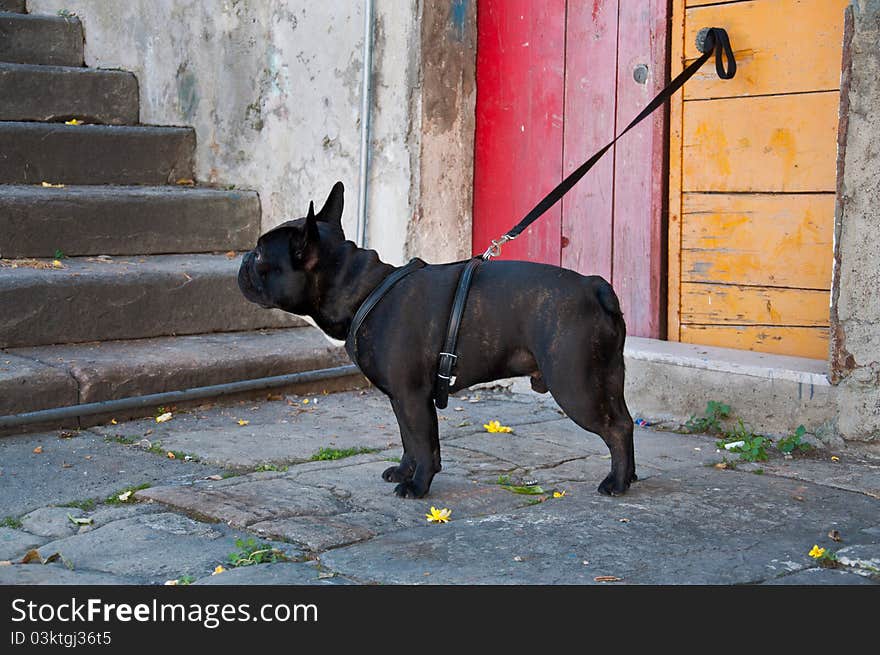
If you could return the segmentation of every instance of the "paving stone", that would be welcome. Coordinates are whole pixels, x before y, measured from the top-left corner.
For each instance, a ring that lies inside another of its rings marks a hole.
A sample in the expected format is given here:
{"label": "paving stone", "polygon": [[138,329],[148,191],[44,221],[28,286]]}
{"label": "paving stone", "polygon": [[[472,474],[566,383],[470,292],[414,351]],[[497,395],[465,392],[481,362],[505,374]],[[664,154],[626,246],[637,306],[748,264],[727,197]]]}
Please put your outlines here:
{"label": "paving stone", "polygon": [[[87,431],[70,430],[4,437],[0,438],[0,517],[13,515],[18,516],[38,508],[50,505],[60,506],[74,501],[101,500],[123,488],[142,484],[171,483],[204,477],[217,473],[221,470],[195,462],[173,461],[136,448],[106,441],[100,436]],[[59,438],[60,434],[75,435],[68,438]],[[32,452],[39,446],[43,450],[38,453]]]}
{"label": "paving stone", "polygon": [[344,585],[351,583],[340,576],[333,576],[319,577],[322,573],[319,567],[313,562],[281,562],[228,569],[220,574],[199,579],[193,584],[198,585]]}
{"label": "paving stone", "polygon": [[[6,527],[0,527],[0,560],[13,561],[21,558],[28,550],[38,547],[47,541],[47,538],[38,536],[17,529]],[[0,573],[2,573],[2,567],[0,567]]]}
{"label": "paving stone", "polygon": [[880,581],[880,543],[872,543],[868,544],[858,544],[845,546],[836,551],[836,553],[841,563],[851,568],[855,572],[863,574],[870,574]]}
{"label": "paving stone", "polygon": [[[374,448],[401,447],[396,424],[387,401],[372,392],[364,397],[357,394],[316,394],[300,397],[288,396],[286,400],[263,403],[248,401],[202,411],[196,410],[176,415],[172,421],[158,425],[144,421],[117,426],[96,428],[101,434],[118,433],[130,438],[141,438],[147,428],[153,430],[150,439],[160,441],[169,448],[195,454],[203,461],[227,467],[254,467],[269,463],[278,465],[308,460],[322,448]],[[301,336],[299,345],[292,339],[270,333],[263,339],[268,354],[258,358],[260,362],[285,361],[290,357],[282,352],[287,347],[289,353],[316,351],[327,351],[330,346],[313,328],[305,328],[310,334]],[[339,365],[345,351],[333,348],[333,359],[328,365]],[[357,414],[359,430],[352,430],[351,416]],[[248,421],[247,425],[239,425],[238,420]],[[310,403],[301,403],[307,397]]]}
{"label": "paving stone", "polygon": [[846,570],[821,568],[812,568],[766,580],[760,584],[767,585],[781,585],[816,586],[839,585],[869,585],[874,584],[870,579]]}
{"label": "paving stone", "polygon": [[474,480],[444,472],[435,476],[429,495],[421,499],[401,499],[393,494],[394,484],[382,481],[381,474],[392,463],[379,461],[347,467],[333,468],[300,474],[293,470],[288,474],[296,477],[297,481],[322,486],[347,495],[349,504],[366,511],[393,519],[399,523],[407,525],[420,525],[426,523],[425,514],[431,506],[451,508],[457,517],[479,516],[506,511],[529,503],[529,498],[506,491],[493,484],[481,484]]}
{"label": "paving stone", "polygon": [[156,513],[119,520],[85,533],[47,543],[39,550],[45,557],[57,551],[75,567],[129,577],[148,583],[159,583],[184,576],[203,577],[220,564],[227,563],[229,554],[238,550],[235,543],[238,533],[231,533],[222,526],[214,526],[172,513]]}
{"label": "paving stone", "polygon": [[680,478],[659,475],[634,486],[625,498],[600,497],[591,486],[573,484],[565,498],[510,512],[500,512],[488,517],[459,520],[440,526],[419,526],[382,535],[371,540],[325,553],[321,559],[328,568],[358,580],[384,583],[503,584],[593,584],[595,576],[612,575],[635,584],[727,584],[757,582],[814,565],[806,552],[832,525],[847,535],[877,511],[876,500],[825,488],[812,490],[822,498],[809,502],[794,500],[799,484],[786,479],[710,469],[696,469]]}
{"label": "paving stone", "polygon": [[304,485],[288,478],[278,477],[266,479],[254,479],[250,475],[234,479],[234,484],[219,485],[200,483],[188,486],[154,487],[138,492],[138,498],[154,500],[198,516],[220,521],[236,527],[244,527],[262,521],[297,516],[327,516],[344,512],[348,508],[329,490]]}
{"label": "paving stone", "polygon": [[35,564],[4,566],[0,566],[0,585],[74,585],[78,586],[89,585],[128,585],[141,583],[140,579],[93,571],[75,569],[71,571],[59,562],[45,565]]}
{"label": "paving stone", "polygon": [[45,507],[32,511],[21,519],[23,529],[33,534],[54,539],[70,536],[78,531],[79,527],[70,520],[68,516],[76,518],[82,517],[86,512],[78,508],[66,507]]}
{"label": "paving stone", "polygon": [[399,523],[382,515],[371,512],[350,512],[327,517],[304,516],[259,522],[250,526],[249,529],[267,537],[301,544],[313,551],[321,551],[370,539],[378,534],[402,527]]}
{"label": "paving stone", "polygon": [[[868,461],[856,455],[842,451],[837,455],[832,451],[815,453],[811,456],[795,458],[791,460],[775,460],[762,465],[765,471],[772,474],[858,492],[880,499],[880,464]],[[831,455],[839,456],[840,461],[834,462],[830,460]]]}

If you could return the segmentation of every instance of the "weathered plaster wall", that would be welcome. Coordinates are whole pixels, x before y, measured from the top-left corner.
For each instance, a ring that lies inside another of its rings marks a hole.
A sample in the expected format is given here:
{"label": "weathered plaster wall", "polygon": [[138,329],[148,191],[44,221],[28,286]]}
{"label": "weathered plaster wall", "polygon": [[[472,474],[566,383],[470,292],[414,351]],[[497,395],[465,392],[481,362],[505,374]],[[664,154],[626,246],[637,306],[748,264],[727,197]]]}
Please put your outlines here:
{"label": "weathered plaster wall", "polygon": [[841,96],[841,122],[838,165],[838,196],[836,212],[834,286],[832,302],[832,379],[838,383],[838,431],[843,438],[880,443],[880,291],[880,251],[877,244],[880,231],[880,129],[880,63],[877,46],[880,41],[880,0],[854,0],[847,11]]}
{"label": "weathered plaster wall", "polygon": [[419,180],[420,198],[417,211],[409,225],[409,251],[431,262],[451,261],[468,257],[471,253],[473,168],[476,86],[475,82],[476,28],[476,0],[424,0],[421,21],[422,68],[421,137]]}
{"label": "weathered plaster wall", "polygon": [[[82,18],[86,39],[86,63],[90,66],[131,70],[140,82],[141,123],[196,127],[198,182],[254,188],[261,193],[264,229],[305,213],[309,198],[321,203],[337,178],[347,184],[345,226],[350,236],[355,234],[357,198],[364,3],[341,0],[129,0],[119,3],[102,0],[29,0],[30,13],[55,13],[65,8]],[[420,40],[418,0],[375,0],[374,106],[368,241],[388,262],[405,262],[407,229],[419,195],[411,190],[418,159],[418,87]]]}

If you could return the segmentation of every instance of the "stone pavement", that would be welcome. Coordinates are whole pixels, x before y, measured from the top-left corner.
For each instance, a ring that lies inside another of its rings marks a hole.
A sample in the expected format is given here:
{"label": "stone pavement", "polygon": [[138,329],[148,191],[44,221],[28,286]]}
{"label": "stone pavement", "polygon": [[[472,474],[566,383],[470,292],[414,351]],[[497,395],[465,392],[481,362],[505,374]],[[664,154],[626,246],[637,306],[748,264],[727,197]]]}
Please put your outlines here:
{"label": "stone pavement", "polygon": [[[854,449],[820,450],[787,459],[774,450],[769,462],[716,469],[723,457],[712,438],[639,427],[635,435],[638,481],[626,496],[608,499],[595,491],[611,464],[603,442],[567,420],[549,396],[492,390],[471,391],[454,398],[440,416],[443,464],[427,499],[399,500],[379,475],[401,454],[397,426],[387,400],[374,390],[302,397],[288,396],[176,411],[167,423],[146,419],[80,430],[0,438],[0,584],[162,584],[169,580],[198,584],[869,584],[880,582],[880,459]],[[264,548],[275,562],[233,567],[228,556]],[[815,543],[838,555],[838,568],[822,568],[807,554]],[[433,506],[452,510],[449,524],[428,524],[424,515]],[[482,425],[493,418],[513,428],[513,433],[487,433]],[[543,494],[515,494],[508,486],[538,483]],[[31,548],[51,562],[19,563]],[[218,564],[227,570],[212,576]]]}

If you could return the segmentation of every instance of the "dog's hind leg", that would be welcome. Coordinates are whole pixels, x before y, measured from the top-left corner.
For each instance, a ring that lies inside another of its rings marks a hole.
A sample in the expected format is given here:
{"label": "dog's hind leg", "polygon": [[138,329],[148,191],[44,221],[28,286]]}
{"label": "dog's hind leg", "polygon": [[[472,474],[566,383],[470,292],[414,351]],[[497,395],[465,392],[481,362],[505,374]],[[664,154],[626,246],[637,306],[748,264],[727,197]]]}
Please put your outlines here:
{"label": "dog's hind leg", "polygon": [[633,435],[633,422],[623,397],[623,366],[613,367],[613,372],[604,377],[598,374],[595,368],[588,371],[577,369],[572,359],[557,366],[546,366],[541,370],[552,395],[568,417],[584,429],[600,435],[608,447],[611,455],[611,471],[597,488],[599,492],[608,495],[619,495],[626,492],[631,482],[636,481]]}
{"label": "dog's hind leg", "polygon": [[[428,493],[433,477],[441,469],[440,450],[437,414],[430,394],[412,394],[404,398],[392,397],[391,404],[398,422],[404,449],[404,455],[399,466],[386,470],[382,477],[387,481],[400,481],[393,492],[400,497],[421,498]],[[397,476],[397,480],[392,479]]]}
{"label": "dog's hind leg", "polygon": [[399,483],[411,479],[415,471],[416,463],[414,459],[409,453],[404,450],[399,465],[387,468],[382,474],[382,478],[387,482]]}

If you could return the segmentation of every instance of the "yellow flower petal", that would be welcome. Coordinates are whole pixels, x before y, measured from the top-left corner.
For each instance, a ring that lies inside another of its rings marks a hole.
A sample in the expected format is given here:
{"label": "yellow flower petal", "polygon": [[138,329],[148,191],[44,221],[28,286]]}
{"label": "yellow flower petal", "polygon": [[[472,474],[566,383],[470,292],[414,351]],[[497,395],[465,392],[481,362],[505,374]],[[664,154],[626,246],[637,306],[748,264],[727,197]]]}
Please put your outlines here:
{"label": "yellow flower petal", "polygon": [[239,426],[245,426],[249,424],[249,420],[239,419],[237,422]]}
{"label": "yellow flower petal", "polygon": [[826,549],[822,548],[815,544],[809,552],[809,556],[815,559],[819,559],[825,555]]}
{"label": "yellow flower petal", "polygon": [[831,461],[834,462],[839,462],[840,460],[841,459],[837,456],[831,456]]}
{"label": "yellow flower petal", "polygon": [[439,510],[435,507],[431,505],[430,512],[425,515],[428,522],[441,523],[445,523],[449,522],[449,518],[451,515],[451,510],[444,508]]}
{"label": "yellow flower petal", "polygon": [[118,421],[114,418],[115,419],[111,419],[111,424],[113,425],[117,425]]}
{"label": "yellow flower petal", "polygon": [[558,491],[554,491],[553,493],[553,497],[556,498],[561,498],[565,496],[566,495],[566,491],[564,490],[560,492]]}
{"label": "yellow flower petal", "polygon": [[214,570],[211,576],[220,574],[226,571],[226,570],[222,565],[218,565]]}
{"label": "yellow flower petal", "polygon": [[64,267],[61,261],[56,259],[52,261],[52,266],[55,268],[62,268]]}
{"label": "yellow flower petal", "polygon": [[68,121],[65,121],[65,125],[71,125],[75,126],[82,125],[83,121],[74,118]]}

